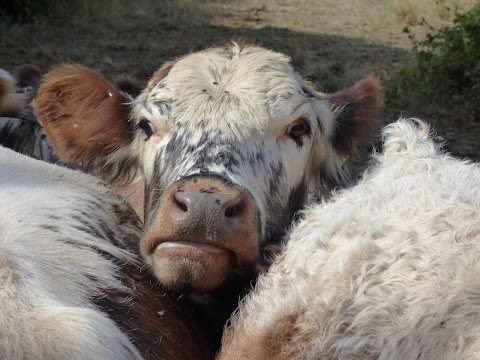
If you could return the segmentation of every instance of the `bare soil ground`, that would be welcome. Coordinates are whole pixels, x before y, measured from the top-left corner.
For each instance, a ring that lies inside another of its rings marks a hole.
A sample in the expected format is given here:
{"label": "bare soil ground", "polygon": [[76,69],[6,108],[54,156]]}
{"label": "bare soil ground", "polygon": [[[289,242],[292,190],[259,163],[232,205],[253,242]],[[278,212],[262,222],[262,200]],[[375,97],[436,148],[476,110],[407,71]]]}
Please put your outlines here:
{"label": "bare soil ground", "polygon": [[[386,101],[385,122],[396,120],[400,116],[422,117],[433,125],[440,140],[445,139],[446,148],[459,156],[480,160],[480,146],[478,142],[480,124],[465,120],[460,109],[431,109],[431,99],[413,97],[397,74],[412,60],[411,43],[402,29],[416,18],[425,17],[436,27],[451,21],[451,15],[432,0],[246,0],[203,0],[151,1],[102,0],[96,1],[76,0],[70,8],[64,7],[47,17],[30,24],[12,24],[0,19],[0,67],[12,71],[16,66],[26,63],[36,64],[44,73],[61,62],[77,62],[95,69],[111,79],[120,74],[128,74],[144,83],[165,60],[207,47],[222,39],[244,37],[291,56],[294,66],[300,74],[316,83],[321,90],[329,92],[342,88],[372,73],[380,77],[384,85]],[[475,0],[451,0],[449,4],[466,10],[474,4]],[[422,36],[422,29],[418,29],[418,35]]]}

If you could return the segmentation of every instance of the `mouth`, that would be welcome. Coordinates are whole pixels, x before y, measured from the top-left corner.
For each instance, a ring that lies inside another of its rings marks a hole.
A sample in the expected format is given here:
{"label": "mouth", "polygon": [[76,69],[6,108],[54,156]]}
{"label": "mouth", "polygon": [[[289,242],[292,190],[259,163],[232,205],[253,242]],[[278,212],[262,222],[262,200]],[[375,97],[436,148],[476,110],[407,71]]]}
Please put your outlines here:
{"label": "mouth", "polygon": [[188,241],[163,241],[153,246],[151,253],[153,254],[154,252],[161,251],[196,251],[208,253],[212,255],[220,254],[226,252],[231,252],[228,249],[211,244],[198,242]]}
{"label": "mouth", "polygon": [[186,241],[178,241],[169,240],[158,242],[152,246],[151,255],[153,269],[155,274],[162,284],[166,285],[170,289],[183,291],[188,290],[195,290],[203,292],[207,291],[211,291],[219,287],[226,279],[231,270],[235,265],[236,257],[234,251],[229,249],[212,244],[202,242]]}
{"label": "mouth", "polygon": [[182,257],[206,261],[208,258],[213,263],[221,264],[222,262],[226,266],[230,267],[234,264],[236,259],[235,252],[227,248],[203,242],[189,241],[179,241],[169,240],[160,242],[153,246],[151,251],[151,255],[154,259],[169,258],[175,258]]}

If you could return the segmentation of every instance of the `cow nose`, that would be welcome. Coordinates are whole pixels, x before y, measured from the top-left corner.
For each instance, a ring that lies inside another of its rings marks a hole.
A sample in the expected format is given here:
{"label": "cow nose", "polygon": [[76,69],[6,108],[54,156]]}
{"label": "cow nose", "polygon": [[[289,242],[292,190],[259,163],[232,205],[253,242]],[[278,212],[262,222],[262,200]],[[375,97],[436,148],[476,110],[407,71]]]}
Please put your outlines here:
{"label": "cow nose", "polygon": [[256,204],[252,195],[243,186],[211,177],[194,177],[178,181],[166,188],[160,198],[156,209],[152,206],[146,227],[146,231],[140,245],[141,252],[152,265],[155,273],[161,283],[169,287],[179,289],[192,289],[200,291],[211,291],[220,286],[228,277],[231,272],[247,273],[251,271],[259,258],[259,241],[260,235]]}
{"label": "cow nose", "polygon": [[182,212],[191,214],[191,216],[195,216],[198,211],[210,213],[214,213],[220,217],[233,218],[236,216],[240,216],[244,206],[245,199],[243,193],[235,192],[227,193],[199,192],[190,192],[178,191],[174,194],[175,204]]}
{"label": "cow nose", "polygon": [[231,233],[242,227],[243,218],[249,203],[250,199],[244,190],[242,191],[234,190],[226,192],[208,191],[178,191],[177,189],[173,197],[173,219],[180,233],[184,234],[199,235],[203,234],[205,240],[214,243],[221,245],[229,239]]}

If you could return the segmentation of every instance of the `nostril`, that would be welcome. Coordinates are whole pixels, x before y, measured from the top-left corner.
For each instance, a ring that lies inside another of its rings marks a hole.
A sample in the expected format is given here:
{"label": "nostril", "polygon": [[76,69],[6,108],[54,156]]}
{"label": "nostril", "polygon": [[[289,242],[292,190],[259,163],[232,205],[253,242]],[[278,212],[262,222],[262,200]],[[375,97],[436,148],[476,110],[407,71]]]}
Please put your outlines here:
{"label": "nostril", "polygon": [[240,203],[227,208],[225,211],[225,217],[230,218],[235,216],[241,213],[243,209],[243,207],[241,203]]}
{"label": "nostril", "polygon": [[173,201],[174,203],[177,207],[178,208],[184,212],[188,212],[188,208],[186,202],[182,193],[180,192],[176,192],[173,198]]}

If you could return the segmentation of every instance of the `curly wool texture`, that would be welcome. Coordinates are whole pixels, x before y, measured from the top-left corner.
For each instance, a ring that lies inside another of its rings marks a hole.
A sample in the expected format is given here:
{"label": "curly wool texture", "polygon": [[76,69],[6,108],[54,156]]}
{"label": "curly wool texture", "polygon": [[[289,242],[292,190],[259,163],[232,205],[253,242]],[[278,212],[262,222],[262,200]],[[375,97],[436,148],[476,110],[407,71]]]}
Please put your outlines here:
{"label": "curly wool texture", "polygon": [[429,126],[420,121],[400,119],[383,130],[385,148],[383,153],[374,155],[372,165],[358,185],[338,193],[331,200],[305,211],[305,218],[292,232],[285,250],[268,272],[260,278],[255,289],[243,303],[234,318],[232,326],[226,329],[220,359],[432,359],[477,359],[480,348],[480,246],[480,166],[456,159],[442,152],[431,140]]}

